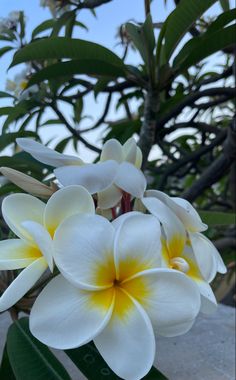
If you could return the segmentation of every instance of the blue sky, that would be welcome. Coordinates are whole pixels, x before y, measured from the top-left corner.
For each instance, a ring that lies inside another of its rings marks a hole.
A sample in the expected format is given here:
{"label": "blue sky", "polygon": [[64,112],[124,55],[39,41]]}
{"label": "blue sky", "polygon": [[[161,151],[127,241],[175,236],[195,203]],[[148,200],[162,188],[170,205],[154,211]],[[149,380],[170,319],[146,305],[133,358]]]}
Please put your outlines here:
{"label": "blue sky", "polygon": [[[144,21],[144,0],[113,0],[113,1],[97,8],[97,18],[94,17],[89,10],[81,10],[78,20],[86,24],[89,29],[89,33],[78,27],[75,37],[88,40],[102,44],[120,55],[123,53],[121,47],[117,45],[118,39],[115,38],[118,28],[121,24],[129,20],[140,21]],[[12,10],[23,10],[26,14],[28,37],[30,33],[38,24],[51,17],[49,10],[39,6],[40,0],[4,0],[0,0],[0,17],[6,17]],[[173,8],[173,0],[168,0],[166,7],[163,0],[154,0],[152,3],[152,15],[155,22],[163,21]],[[7,68],[11,61],[11,54],[7,54],[0,62],[1,66],[0,75],[0,90],[4,90],[6,79],[14,77],[15,72],[19,71],[19,67],[12,69],[7,74]],[[87,97],[86,102],[86,114],[92,114],[95,120],[102,112],[103,100],[103,95],[100,94],[96,103],[92,95]],[[52,138],[60,138],[68,134],[64,129],[59,127],[56,132],[50,127],[44,129],[43,139],[45,142]],[[94,144],[101,139],[101,132],[97,132],[87,136]],[[139,55],[132,53],[127,57],[131,64],[137,64],[140,60]],[[109,114],[109,120],[124,116],[121,109],[117,115],[114,111]],[[209,10],[210,14],[219,13],[220,9],[218,3]],[[79,152],[83,155],[88,155],[89,160],[93,157],[82,145]],[[84,121],[86,127],[92,124],[91,120],[87,119]],[[0,106],[7,105],[2,99]]]}

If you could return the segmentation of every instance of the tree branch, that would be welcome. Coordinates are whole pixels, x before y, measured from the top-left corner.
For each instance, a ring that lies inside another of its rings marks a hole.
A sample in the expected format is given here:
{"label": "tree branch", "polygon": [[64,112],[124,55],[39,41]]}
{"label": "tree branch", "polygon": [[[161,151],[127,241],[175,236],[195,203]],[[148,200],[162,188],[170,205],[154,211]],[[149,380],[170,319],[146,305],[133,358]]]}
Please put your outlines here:
{"label": "tree branch", "polygon": [[234,119],[228,130],[227,138],[224,145],[222,154],[206,169],[198,180],[189,188],[182,194],[182,197],[190,201],[194,201],[198,196],[202,194],[202,192],[211,186],[224,176],[232,164],[236,159],[236,119]]}

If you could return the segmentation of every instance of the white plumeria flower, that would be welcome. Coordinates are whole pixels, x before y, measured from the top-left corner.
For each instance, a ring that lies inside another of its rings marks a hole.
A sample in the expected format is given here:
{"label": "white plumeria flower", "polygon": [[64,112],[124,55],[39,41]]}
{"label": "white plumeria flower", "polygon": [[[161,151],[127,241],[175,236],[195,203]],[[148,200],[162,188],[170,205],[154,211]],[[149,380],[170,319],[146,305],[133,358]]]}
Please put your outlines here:
{"label": "white plumeria flower", "polygon": [[[202,304],[201,311],[205,313],[210,313],[214,311],[217,305],[217,302],[209,284],[214,278],[217,272],[225,273],[226,269],[220,255],[214,246],[205,236],[198,232],[192,233],[187,233],[186,228],[172,210],[157,198],[148,197],[141,200],[148,211],[158,219],[162,224],[164,232],[162,239],[162,249],[163,265],[180,271],[184,273],[188,276],[198,285],[201,295]],[[197,218],[196,221],[192,221],[192,226],[196,226],[200,223]],[[194,218],[194,212],[189,217],[184,219],[189,221]]]}
{"label": "white plumeria flower", "polygon": [[61,349],[68,349],[78,347],[92,340],[111,369],[120,377],[127,380],[139,380],[148,373],[153,363],[155,354],[155,344],[154,329],[159,335],[176,336],[188,331],[199,311],[200,305],[200,295],[197,286],[181,272],[160,268],[160,225],[154,216],[130,213],[129,217],[124,218],[117,229],[106,219],[98,215],[76,215],[69,218],[60,225],[55,234],[54,246],[55,252],[55,261],[62,274],[53,279],[43,290],[37,298],[30,315],[30,329],[35,337],[49,346]]}
{"label": "white plumeria flower", "polygon": [[146,180],[140,169],[142,158],[141,151],[137,146],[135,140],[131,138],[122,146],[117,140],[113,139],[106,142],[102,150],[100,163],[92,164],[88,164],[84,162],[79,158],[58,153],[31,139],[25,138],[18,138],[17,142],[21,148],[32,155],[36,159],[45,164],[57,167],[54,171],[57,178],[63,186],[68,186],[74,184],[82,185],[92,194],[98,193],[98,207],[102,209],[107,209],[116,206],[122,197],[122,191],[126,192],[137,198],[141,198],[146,188]]}
{"label": "white plumeria flower", "polygon": [[14,80],[10,80],[8,79],[6,83],[6,87],[5,87],[7,91],[14,92],[14,94],[18,99],[19,100],[23,100],[29,98],[29,96],[33,94],[38,92],[39,89],[37,85],[30,86],[30,87],[26,89],[29,80],[27,76],[29,71],[26,67],[21,73],[17,74],[14,78]]}
{"label": "white plumeria flower", "polygon": [[2,213],[5,220],[9,227],[19,238],[0,241],[0,270],[8,270],[23,269],[20,273],[3,294],[0,298],[0,311],[6,310],[12,306],[24,296],[37,281],[48,267],[53,272],[53,254],[52,239],[56,229],[61,222],[66,218],[77,213],[94,213],[94,202],[87,190],[79,186],[71,186],[60,190],[53,194],[46,204],[31,195],[25,194],[16,194],[10,195],[4,199],[2,206]]}

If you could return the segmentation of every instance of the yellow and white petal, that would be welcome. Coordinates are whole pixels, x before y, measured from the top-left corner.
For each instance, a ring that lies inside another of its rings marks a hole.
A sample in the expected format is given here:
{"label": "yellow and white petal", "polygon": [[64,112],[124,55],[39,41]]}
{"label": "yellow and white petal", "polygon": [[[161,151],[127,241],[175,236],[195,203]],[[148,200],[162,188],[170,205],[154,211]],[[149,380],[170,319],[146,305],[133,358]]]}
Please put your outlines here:
{"label": "yellow and white petal", "polygon": [[31,288],[37,281],[41,276],[47,268],[47,261],[42,257],[37,259],[24,269],[21,272],[5,291],[0,298],[0,312],[7,310],[20,300]]}
{"label": "yellow and white petal", "polygon": [[114,247],[114,256],[117,276],[117,280],[122,281],[132,276],[141,271],[152,268],[159,267],[161,264],[161,252],[160,229],[160,225],[156,218],[150,215],[134,214],[131,212],[129,217],[122,219],[124,220],[116,232]]}
{"label": "yellow and white petal", "polygon": [[84,289],[93,290],[105,289],[112,286],[115,278],[115,271],[113,253],[114,229],[109,221],[101,216],[97,215],[80,214],[69,217],[61,224],[56,231],[54,239],[54,256],[56,264],[66,279],[76,286]]}
{"label": "yellow and white petal", "polygon": [[101,162],[109,160],[114,160],[120,163],[123,161],[123,156],[122,147],[119,141],[115,139],[111,139],[106,142],[105,143],[102,150],[100,160]]}
{"label": "yellow and white petal", "polygon": [[55,167],[59,167],[67,165],[83,165],[84,163],[80,158],[73,156],[62,154],[47,147],[29,138],[17,138],[16,141],[19,146],[25,151],[30,154],[34,158],[39,161],[47,165],[53,166]]}
{"label": "yellow and white petal", "polygon": [[148,190],[145,194],[146,197],[153,197],[158,199],[165,203],[177,216],[181,221],[185,227],[189,232],[198,232],[203,231],[207,229],[207,225],[203,223],[199,215],[192,205],[186,200],[178,197],[170,197],[163,192],[155,190]]}
{"label": "yellow and white petal", "polygon": [[131,136],[131,138],[127,140],[123,146],[123,153],[124,161],[126,161],[132,163],[134,166],[136,162],[137,150],[137,145],[135,140]]}
{"label": "yellow and white petal", "polygon": [[114,185],[111,185],[110,187],[103,191],[98,193],[98,207],[102,209],[106,209],[111,208],[117,205],[120,201],[122,197],[122,193],[120,189]]}
{"label": "yellow and white petal", "polygon": [[66,187],[62,188],[53,194],[47,203],[45,210],[44,217],[44,225],[52,237],[54,234],[56,229],[63,220],[72,215],[79,213],[88,213],[95,214],[95,208],[93,199],[89,193],[84,187],[76,185]]}
{"label": "yellow and white petal", "polygon": [[146,197],[142,198],[142,202],[149,212],[153,215],[162,223],[163,227],[166,237],[166,241],[168,248],[170,256],[181,256],[183,251],[186,240],[186,233],[185,229],[183,225],[176,215],[173,213],[171,209],[158,199],[153,197]]}
{"label": "yellow and white petal", "polygon": [[204,279],[209,283],[213,280],[217,272],[218,267],[217,260],[215,254],[215,249],[214,247],[207,238],[205,238],[203,234],[197,233],[189,233],[189,236],[194,255],[200,271]]}
{"label": "yellow and white petal", "polygon": [[87,164],[81,167],[77,166],[66,166],[55,169],[54,172],[56,176],[60,183],[64,186],[76,185],[80,185],[86,188],[90,194],[93,194],[104,190],[108,188],[114,181],[119,164],[115,161],[110,160],[104,162],[93,164]]}
{"label": "yellow and white petal", "polygon": [[41,253],[44,257],[48,264],[50,270],[53,271],[53,248],[52,239],[48,231],[40,224],[35,222],[30,221],[26,221],[22,223],[23,226],[33,239],[35,243],[35,244],[39,249]]}
{"label": "yellow and white petal", "polygon": [[154,334],[151,323],[147,315],[141,306],[134,300],[122,291],[117,290],[114,310],[111,318],[109,322],[102,332],[94,339],[94,343],[102,356],[112,370],[121,378],[127,380],[139,380],[147,374],[153,365],[155,354],[155,341]]}
{"label": "yellow and white petal", "polygon": [[33,335],[42,342],[47,345],[59,349],[71,349],[87,343],[93,339],[106,325],[110,319],[113,308],[114,293],[112,289],[95,292],[81,290],[73,286],[60,275],[50,282],[43,290],[37,298],[33,306],[30,316],[30,329]]}
{"label": "yellow and white petal", "polygon": [[13,194],[8,196],[3,200],[2,207],[2,213],[4,218],[6,222],[10,228],[18,237],[26,240],[32,243],[32,238],[24,228],[22,225],[22,222],[28,220],[34,221],[38,223],[43,224],[43,217],[45,206],[45,204],[37,198],[27,194]]}
{"label": "yellow and white petal", "polygon": [[10,239],[6,240],[0,241],[0,270],[12,270],[24,268],[26,267],[36,260],[42,256],[40,251],[35,247],[31,246],[20,239]]}
{"label": "yellow and white petal", "polygon": [[121,284],[124,289],[141,304],[149,316],[155,331],[160,335],[169,336],[176,336],[184,333],[190,329],[200,309],[200,293],[198,288],[194,281],[190,280],[186,275],[180,272],[173,270],[161,268],[162,269],[151,269],[138,274],[132,279]]}
{"label": "yellow and white petal", "polygon": [[124,163],[120,164],[115,178],[114,180],[114,184],[121,189],[135,197],[139,198],[143,197],[143,195],[147,185],[145,177],[143,173],[132,164],[128,162],[122,162]]}
{"label": "yellow and white petal", "polygon": [[215,312],[217,308],[217,302],[214,294],[210,286],[206,281],[202,280],[196,280],[196,283],[200,291],[201,295],[201,307],[200,311],[205,314],[211,314]]}

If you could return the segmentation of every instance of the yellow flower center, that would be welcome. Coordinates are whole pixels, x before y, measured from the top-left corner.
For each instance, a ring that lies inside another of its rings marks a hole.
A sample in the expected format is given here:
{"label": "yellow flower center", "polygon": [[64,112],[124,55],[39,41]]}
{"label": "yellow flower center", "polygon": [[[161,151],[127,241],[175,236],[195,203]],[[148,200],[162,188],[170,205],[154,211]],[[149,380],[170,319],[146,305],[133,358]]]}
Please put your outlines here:
{"label": "yellow flower center", "polygon": [[23,90],[27,87],[28,81],[27,80],[23,80],[20,84],[20,88]]}

